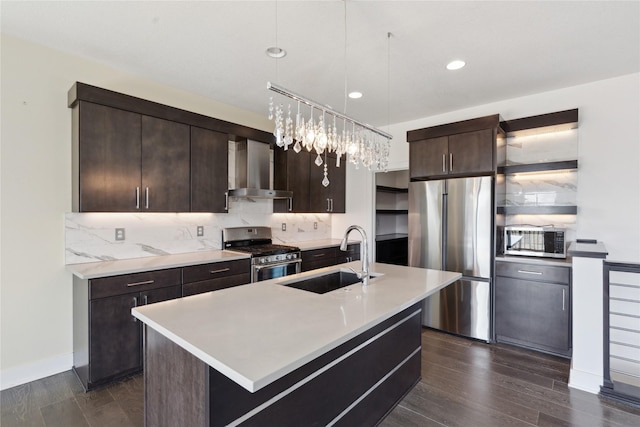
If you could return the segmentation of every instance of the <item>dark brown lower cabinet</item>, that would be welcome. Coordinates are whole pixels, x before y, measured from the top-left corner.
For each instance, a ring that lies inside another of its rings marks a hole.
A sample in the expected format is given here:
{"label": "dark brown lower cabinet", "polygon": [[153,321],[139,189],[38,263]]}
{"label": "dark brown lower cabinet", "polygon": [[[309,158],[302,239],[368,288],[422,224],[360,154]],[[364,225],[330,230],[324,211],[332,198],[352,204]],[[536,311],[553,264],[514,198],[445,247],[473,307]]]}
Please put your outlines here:
{"label": "dark brown lower cabinet", "polygon": [[80,279],[74,276],[74,314],[73,318],[74,334],[74,370],[86,390],[91,389],[142,370],[142,326],[131,314],[132,307],[178,298],[182,296],[181,268],[172,269],[87,280]]}
{"label": "dark brown lower cabinet", "polygon": [[357,243],[347,245],[347,251],[341,251],[338,246],[334,246],[325,248],[303,251],[301,252],[302,262],[301,269],[303,272],[353,261],[360,259],[360,244]]}
{"label": "dark brown lower cabinet", "polygon": [[[495,292],[495,320],[497,341],[521,346],[567,357],[571,355],[571,292],[568,268],[509,263],[507,268],[501,267],[501,263],[497,263],[497,272]],[[513,277],[500,276],[501,271],[503,275],[511,272]],[[542,280],[533,280],[522,276],[532,276]],[[552,276],[557,281],[546,281]]]}
{"label": "dark brown lower cabinet", "polygon": [[251,267],[249,258],[237,260],[183,267],[183,292],[182,296],[188,296],[222,289],[244,284],[250,283],[251,279],[250,274]]}

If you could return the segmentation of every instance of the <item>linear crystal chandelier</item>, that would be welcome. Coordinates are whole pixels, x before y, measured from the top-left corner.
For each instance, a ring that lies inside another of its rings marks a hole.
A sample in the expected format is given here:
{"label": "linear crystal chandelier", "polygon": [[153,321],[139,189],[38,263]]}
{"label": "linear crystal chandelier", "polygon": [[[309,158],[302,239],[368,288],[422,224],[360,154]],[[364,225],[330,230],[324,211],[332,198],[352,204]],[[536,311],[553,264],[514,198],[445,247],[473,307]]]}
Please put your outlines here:
{"label": "linear crystal chandelier", "polygon": [[[267,82],[268,89],[297,102],[297,110],[293,118],[291,104],[288,105],[286,114],[282,104],[274,104],[273,96],[269,100],[269,119],[275,121],[274,135],[276,139],[276,145],[286,150],[292,145],[293,150],[298,154],[303,148],[317,153],[315,163],[319,166],[323,164],[322,155],[326,153],[335,153],[337,157],[336,166],[340,167],[341,155],[346,155],[349,160],[357,166],[361,164],[370,170],[385,170],[388,164],[389,148],[392,135],[349,117],[348,116],[275,84]],[[325,179],[323,185],[328,186],[325,163]]]}

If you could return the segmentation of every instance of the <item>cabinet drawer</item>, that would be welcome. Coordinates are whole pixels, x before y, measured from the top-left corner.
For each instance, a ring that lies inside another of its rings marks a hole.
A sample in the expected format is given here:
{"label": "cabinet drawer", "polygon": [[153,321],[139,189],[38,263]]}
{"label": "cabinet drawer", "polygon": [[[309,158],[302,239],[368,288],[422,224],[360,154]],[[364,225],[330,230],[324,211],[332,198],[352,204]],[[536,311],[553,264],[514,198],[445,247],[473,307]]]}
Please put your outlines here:
{"label": "cabinet drawer", "polygon": [[183,269],[183,283],[185,284],[235,275],[242,274],[250,274],[250,261],[248,258],[238,260],[205,264],[185,267]]}
{"label": "cabinet drawer", "polygon": [[519,279],[541,281],[568,284],[570,283],[570,268],[566,267],[533,264],[506,262],[496,262],[496,276],[510,277]]}
{"label": "cabinet drawer", "polygon": [[214,291],[231,287],[246,284],[250,282],[250,273],[241,274],[196,282],[190,283],[183,284],[182,295],[183,297],[208,292]]}
{"label": "cabinet drawer", "polygon": [[89,299],[91,300],[99,298],[143,291],[181,284],[181,268],[160,270],[94,279],[89,281]]}
{"label": "cabinet drawer", "polygon": [[314,250],[302,251],[301,255],[303,263],[312,262],[312,263],[319,262],[326,259],[331,259],[335,263],[336,253],[339,249],[335,247],[330,247],[326,248],[318,249]]}

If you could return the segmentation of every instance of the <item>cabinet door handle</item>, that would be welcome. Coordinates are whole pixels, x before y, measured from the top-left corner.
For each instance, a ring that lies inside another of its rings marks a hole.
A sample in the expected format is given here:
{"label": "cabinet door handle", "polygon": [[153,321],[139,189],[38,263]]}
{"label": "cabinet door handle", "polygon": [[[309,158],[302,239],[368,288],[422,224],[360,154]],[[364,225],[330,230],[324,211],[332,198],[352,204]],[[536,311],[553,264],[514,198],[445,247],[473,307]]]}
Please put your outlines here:
{"label": "cabinet door handle", "polygon": [[326,211],[329,212],[330,212],[330,199],[328,198],[326,199],[327,203],[327,207]]}
{"label": "cabinet door handle", "polygon": [[320,253],[322,254],[314,254],[313,257],[322,257],[326,255],[325,253]]}
{"label": "cabinet door handle", "polygon": [[144,285],[153,284],[154,282],[154,280],[148,280],[146,281],[136,282],[127,284],[127,287],[131,287]]}
{"label": "cabinet door handle", "polygon": [[565,296],[566,294],[565,289],[562,289],[562,310],[565,311],[566,309],[566,300]]}
{"label": "cabinet door handle", "polygon": [[452,157],[453,159],[452,153],[449,153],[449,172],[452,172],[453,170],[453,162]]}
{"label": "cabinet door handle", "polygon": [[518,270],[518,273],[528,274],[537,275],[541,275],[544,273],[535,271],[522,270]]}
{"label": "cabinet door handle", "polygon": [[143,295],[143,304],[146,305],[148,304],[148,295],[144,294],[146,295]]}
{"label": "cabinet door handle", "polygon": [[140,207],[140,187],[136,187],[136,209],[139,209]]}
{"label": "cabinet door handle", "polygon": [[446,154],[443,154],[442,157],[442,172],[445,173],[446,173]]}
{"label": "cabinet door handle", "polygon": [[145,209],[149,209],[149,187],[146,187],[145,190]]}
{"label": "cabinet door handle", "polygon": [[[138,306],[138,301],[137,297],[133,297],[132,300],[133,303],[132,308],[134,308]],[[138,319],[134,316],[132,316],[132,319],[134,323],[138,321]]]}
{"label": "cabinet door handle", "polygon": [[328,200],[330,200],[330,212],[333,212],[334,207],[333,206],[333,200],[332,198]]}
{"label": "cabinet door handle", "polygon": [[289,202],[289,206],[288,210],[291,211],[292,211],[292,197],[290,197],[288,198]]}
{"label": "cabinet door handle", "polygon": [[211,269],[210,274],[215,274],[225,272],[230,270],[230,268],[223,268],[221,269],[216,270],[212,270]]}
{"label": "cabinet door handle", "polygon": [[229,210],[229,197],[228,192],[225,192],[225,205],[224,210],[227,211]]}

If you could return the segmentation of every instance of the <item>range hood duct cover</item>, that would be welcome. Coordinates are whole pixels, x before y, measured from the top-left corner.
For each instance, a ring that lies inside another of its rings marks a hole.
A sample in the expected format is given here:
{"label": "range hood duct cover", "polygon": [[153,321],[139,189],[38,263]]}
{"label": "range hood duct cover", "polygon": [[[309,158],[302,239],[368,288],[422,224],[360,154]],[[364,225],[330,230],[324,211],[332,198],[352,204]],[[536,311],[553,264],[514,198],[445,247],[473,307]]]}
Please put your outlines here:
{"label": "range hood duct cover", "polygon": [[229,189],[228,195],[232,197],[281,199],[291,198],[294,194],[290,191],[280,190],[274,190],[270,189],[270,148],[269,144],[259,142],[251,140],[241,141],[236,144],[235,163],[235,189]]}

